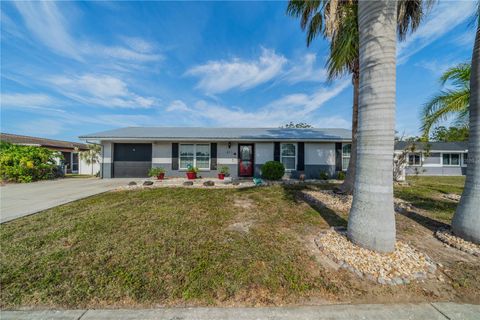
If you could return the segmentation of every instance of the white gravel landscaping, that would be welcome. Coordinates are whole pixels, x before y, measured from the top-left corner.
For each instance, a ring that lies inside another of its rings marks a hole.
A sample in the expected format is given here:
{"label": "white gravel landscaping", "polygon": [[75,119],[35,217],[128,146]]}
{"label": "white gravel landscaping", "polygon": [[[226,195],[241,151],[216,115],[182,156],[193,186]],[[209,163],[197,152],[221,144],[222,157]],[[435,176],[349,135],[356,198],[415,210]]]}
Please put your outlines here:
{"label": "white gravel landscaping", "polygon": [[480,256],[480,245],[467,241],[461,238],[454,235],[450,229],[440,229],[436,231],[435,236],[440,240],[446,244],[460,250],[476,256]]}

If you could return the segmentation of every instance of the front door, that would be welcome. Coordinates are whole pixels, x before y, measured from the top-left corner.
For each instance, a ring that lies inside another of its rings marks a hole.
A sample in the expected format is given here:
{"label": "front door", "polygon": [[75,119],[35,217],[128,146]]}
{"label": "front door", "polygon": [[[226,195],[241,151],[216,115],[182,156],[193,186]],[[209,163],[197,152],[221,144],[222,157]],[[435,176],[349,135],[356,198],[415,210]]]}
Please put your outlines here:
{"label": "front door", "polygon": [[254,172],[254,145],[252,144],[239,144],[239,151],[238,155],[239,159],[239,176],[242,177],[252,177]]}

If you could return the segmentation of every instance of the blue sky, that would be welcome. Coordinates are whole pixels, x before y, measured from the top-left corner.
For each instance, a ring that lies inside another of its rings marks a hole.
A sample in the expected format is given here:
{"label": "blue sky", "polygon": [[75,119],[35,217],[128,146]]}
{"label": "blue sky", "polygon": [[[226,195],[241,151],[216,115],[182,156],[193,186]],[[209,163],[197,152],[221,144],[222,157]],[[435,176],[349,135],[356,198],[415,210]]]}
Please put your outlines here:
{"label": "blue sky", "polygon": [[[300,29],[298,21],[285,15],[286,2],[11,2],[1,1],[1,131],[5,132],[77,141],[78,135],[126,126],[162,126],[277,127],[290,121],[310,123],[316,127],[351,127],[352,88],[348,77],[330,82],[326,81],[325,63],[328,52],[328,42],[319,39],[308,49],[305,44],[305,36]],[[397,47],[397,130],[408,135],[418,134],[421,105],[440,88],[438,77],[447,67],[470,59],[474,38],[474,29],[470,24],[474,1],[441,1],[429,14],[420,28]]]}

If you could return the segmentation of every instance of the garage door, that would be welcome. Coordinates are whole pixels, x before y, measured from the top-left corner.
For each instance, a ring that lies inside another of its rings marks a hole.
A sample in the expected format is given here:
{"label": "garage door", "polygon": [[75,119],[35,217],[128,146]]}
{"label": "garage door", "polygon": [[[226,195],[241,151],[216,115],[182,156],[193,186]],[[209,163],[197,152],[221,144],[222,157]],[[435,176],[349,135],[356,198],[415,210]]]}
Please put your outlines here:
{"label": "garage door", "polygon": [[132,143],[114,143],[114,157],[113,176],[116,178],[127,177],[131,178],[140,177],[147,177],[152,164],[152,144]]}

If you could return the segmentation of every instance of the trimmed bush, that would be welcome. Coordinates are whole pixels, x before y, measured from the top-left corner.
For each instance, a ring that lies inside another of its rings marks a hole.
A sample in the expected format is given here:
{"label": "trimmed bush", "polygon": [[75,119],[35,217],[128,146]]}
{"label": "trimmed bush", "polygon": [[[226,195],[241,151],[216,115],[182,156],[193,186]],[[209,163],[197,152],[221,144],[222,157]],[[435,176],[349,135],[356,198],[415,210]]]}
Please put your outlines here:
{"label": "trimmed bush", "polygon": [[343,171],[339,171],[337,175],[337,179],[340,180],[345,180],[346,176],[345,172]]}
{"label": "trimmed bush", "polygon": [[17,145],[4,142],[0,142],[0,173],[1,179],[5,181],[22,182],[30,182],[40,180],[54,179],[62,175],[62,170],[57,166],[55,159],[64,157],[56,152],[41,147]]}
{"label": "trimmed bush", "polygon": [[329,173],[325,171],[321,171],[323,172],[320,172],[320,179],[323,180],[328,180],[330,177]]}
{"label": "trimmed bush", "polygon": [[264,179],[271,180],[280,180],[283,176],[285,172],[285,168],[283,164],[277,161],[267,161],[261,168],[262,176]]}

